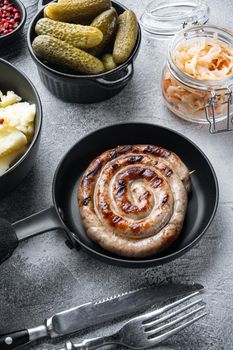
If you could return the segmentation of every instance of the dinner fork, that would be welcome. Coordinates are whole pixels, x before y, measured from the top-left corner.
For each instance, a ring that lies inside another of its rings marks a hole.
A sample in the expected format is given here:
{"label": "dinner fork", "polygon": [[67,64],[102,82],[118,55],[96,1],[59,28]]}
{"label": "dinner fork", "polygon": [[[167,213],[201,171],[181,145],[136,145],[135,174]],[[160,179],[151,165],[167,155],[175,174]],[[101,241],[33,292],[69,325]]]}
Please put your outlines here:
{"label": "dinner fork", "polygon": [[[207,312],[200,312],[204,310],[206,305],[201,298],[190,300],[201,293],[195,292],[178,300],[177,300],[164,305],[158,309],[145,313],[128,321],[118,332],[108,336],[85,340],[80,344],[75,344],[70,341],[66,342],[65,346],[66,347],[60,350],[93,350],[111,344],[117,344],[125,346],[132,349],[147,349],[158,344],[187,327],[206,315],[207,315]],[[177,315],[182,313],[184,314],[175,319]],[[174,309],[174,311],[167,313],[170,309]],[[184,312],[189,309],[193,309],[190,312]],[[179,304],[179,308],[175,309]]]}

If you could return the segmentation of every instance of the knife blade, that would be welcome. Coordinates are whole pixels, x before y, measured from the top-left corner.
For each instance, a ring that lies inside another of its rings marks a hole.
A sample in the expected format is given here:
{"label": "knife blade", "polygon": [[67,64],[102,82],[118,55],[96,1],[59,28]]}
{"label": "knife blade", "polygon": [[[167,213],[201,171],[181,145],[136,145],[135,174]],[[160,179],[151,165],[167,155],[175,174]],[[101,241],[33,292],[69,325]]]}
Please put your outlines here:
{"label": "knife blade", "polygon": [[[173,285],[169,289],[166,285],[158,287],[142,288],[119,295],[101,300],[102,301],[88,303],[72,309],[56,314],[47,320],[47,326],[50,330],[50,336],[53,337],[69,334],[104,322],[107,322],[125,315],[127,315],[148,309],[150,307],[174,296],[175,297],[181,294],[184,294],[185,286],[179,285]],[[188,289],[193,291],[193,289],[200,289],[201,285],[191,285]]]}
{"label": "knife blade", "polygon": [[78,331],[92,326],[110,321],[120,317],[125,316],[149,309],[149,308],[159,304],[172,297],[176,297],[190,293],[194,291],[199,291],[203,289],[203,285],[197,284],[185,285],[179,284],[172,285],[152,286],[138,289],[98,301],[90,302],[56,314],[45,320],[45,324],[35,327],[19,331],[9,334],[0,336],[0,348],[4,350],[5,348],[9,350],[38,339],[49,337],[53,338],[77,332]]}

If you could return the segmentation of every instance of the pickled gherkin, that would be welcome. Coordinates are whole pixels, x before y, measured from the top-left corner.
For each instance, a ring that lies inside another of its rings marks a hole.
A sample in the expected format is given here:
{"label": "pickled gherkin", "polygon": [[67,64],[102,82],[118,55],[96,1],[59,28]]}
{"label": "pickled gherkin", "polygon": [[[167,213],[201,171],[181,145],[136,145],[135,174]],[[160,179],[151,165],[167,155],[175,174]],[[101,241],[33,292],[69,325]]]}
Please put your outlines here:
{"label": "pickled gherkin", "polygon": [[36,23],[35,30],[38,35],[50,35],[58,39],[65,41],[78,48],[85,49],[94,47],[100,44],[103,39],[103,35],[101,31],[96,28],[89,26],[85,26],[81,25],[55,21],[48,18],[42,18]]}
{"label": "pickled gherkin", "polygon": [[79,73],[90,74],[101,74],[104,70],[104,66],[102,62],[97,58],[82,50],[73,46],[66,42],[47,35],[38,35],[34,40],[32,44],[33,49],[37,57],[50,63],[58,65],[64,68],[68,68]]}
{"label": "pickled gherkin", "polygon": [[103,34],[103,39],[101,43],[96,47],[91,50],[90,51],[91,54],[98,56],[102,53],[115,33],[117,29],[117,22],[118,16],[116,11],[113,7],[103,12],[99,15],[92,21],[91,26],[92,26],[99,29]]}
{"label": "pickled gherkin", "polygon": [[105,71],[110,71],[116,68],[117,67],[115,62],[114,61],[112,54],[107,53],[102,57],[102,61],[104,65],[105,69]]}
{"label": "pickled gherkin", "polygon": [[138,30],[138,25],[136,16],[133,11],[127,9],[124,13],[119,16],[118,21],[118,29],[114,45],[113,52],[113,57],[116,64],[120,64],[124,62],[128,59],[132,52],[135,46],[137,38]]}
{"label": "pickled gherkin", "polygon": [[102,12],[110,8],[111,4],[111,0],[67,0],[65,1],[53,2],[47,5],[44,10],[45,17],[55,20],[65,22],[78,23],[82,23],[86,21],[90,21]]}

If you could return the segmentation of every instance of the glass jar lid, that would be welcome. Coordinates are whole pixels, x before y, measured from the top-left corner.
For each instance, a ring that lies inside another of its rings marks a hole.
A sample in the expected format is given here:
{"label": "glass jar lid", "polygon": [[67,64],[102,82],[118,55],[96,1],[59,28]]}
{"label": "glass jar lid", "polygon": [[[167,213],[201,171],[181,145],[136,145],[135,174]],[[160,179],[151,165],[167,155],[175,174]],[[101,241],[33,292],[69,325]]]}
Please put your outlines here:
{"label": "glass jar lid", "polygon": [[140,19],[141,24],[144,32],[148,35],[153,38],[161,39],[170,38],[174,35],[179,31],[184,28],[188,25],[197,24],[204,24],[208,21],[209,17],[209,8],[205,0],[164,0],[160,1],[156,0],[152,0],[146,7],[145,10]]}

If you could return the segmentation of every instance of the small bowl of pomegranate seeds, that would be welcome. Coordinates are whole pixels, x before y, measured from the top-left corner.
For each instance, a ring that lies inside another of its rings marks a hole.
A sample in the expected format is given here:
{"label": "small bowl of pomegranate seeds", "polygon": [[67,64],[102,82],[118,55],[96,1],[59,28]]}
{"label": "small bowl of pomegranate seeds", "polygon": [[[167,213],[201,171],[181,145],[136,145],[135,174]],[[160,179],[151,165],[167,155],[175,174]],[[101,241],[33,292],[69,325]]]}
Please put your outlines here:
{"label": "small bowl of pomegranate seeds", "polygon": [[0,43],[9,39],[13,39],[19,32],[23,27],[25,23],[26,19],[26,10],[24,6],[20,0],[0,0]]}

